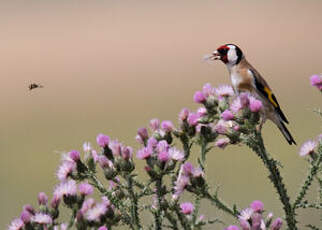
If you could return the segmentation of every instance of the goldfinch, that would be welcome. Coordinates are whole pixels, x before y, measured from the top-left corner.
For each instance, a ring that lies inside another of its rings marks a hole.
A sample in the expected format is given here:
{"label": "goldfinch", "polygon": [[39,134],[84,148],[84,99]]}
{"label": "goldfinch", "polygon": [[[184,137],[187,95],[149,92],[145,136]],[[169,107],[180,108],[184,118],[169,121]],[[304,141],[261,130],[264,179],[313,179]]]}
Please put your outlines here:
{"label": "goldfinch", "polygon": [[254,96],[262,102],[263,106],[261,113],[261,122],[259,126],[259,130],[267,119],[269,119],[275,123],[280,130],[287,141],[291,145],[296,143],[292,136],[286,127],[284,122],[288,124],[288,121],[281,109],[277,100],[271,89],[267,83],[260,74],[246,59],[243,53],[239,47],[233,44],[228,44],[220,46],[217,50],[215,50],[209,58],[211,60],[220,60],[225,63],[228,69],[233,87],[237,95],[242,92],[247,92]]}

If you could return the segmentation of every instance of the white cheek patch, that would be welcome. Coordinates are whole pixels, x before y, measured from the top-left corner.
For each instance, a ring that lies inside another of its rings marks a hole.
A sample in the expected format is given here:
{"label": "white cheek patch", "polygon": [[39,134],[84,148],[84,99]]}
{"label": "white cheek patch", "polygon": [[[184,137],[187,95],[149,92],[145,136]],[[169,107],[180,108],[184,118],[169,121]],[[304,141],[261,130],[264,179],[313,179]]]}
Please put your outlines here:
{"label": "white cheek patch", "polygon": [[228,47],[230,48],[227,54],[228,62],[231,63],[236,63],[236,62],[238,58],[235,47],[231,46]]}

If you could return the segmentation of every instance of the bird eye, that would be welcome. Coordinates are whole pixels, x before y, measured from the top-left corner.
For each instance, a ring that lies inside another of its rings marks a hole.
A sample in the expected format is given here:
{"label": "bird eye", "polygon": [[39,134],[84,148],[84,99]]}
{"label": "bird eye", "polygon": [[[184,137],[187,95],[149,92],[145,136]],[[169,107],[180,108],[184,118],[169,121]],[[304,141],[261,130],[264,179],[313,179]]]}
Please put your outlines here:
{"label": "bird eye", "polygon": [[220,48],[219,50],[218,48],[218,52],[222,55],[226,55],[228,51],[228,48]]}

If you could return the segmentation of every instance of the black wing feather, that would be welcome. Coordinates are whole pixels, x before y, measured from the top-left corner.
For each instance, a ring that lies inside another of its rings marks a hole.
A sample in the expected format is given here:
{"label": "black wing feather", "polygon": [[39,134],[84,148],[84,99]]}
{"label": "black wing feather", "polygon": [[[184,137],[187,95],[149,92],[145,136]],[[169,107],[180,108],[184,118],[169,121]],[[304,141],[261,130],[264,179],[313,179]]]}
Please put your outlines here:
{"label": "black wing feather", "polygon": [[[270,89],[266,87],[260,82],[256,80],[256,77],[254,77],[255,81],[255,84],[257,89],[262,95],[263,96],[269,101],[270,101],[273,106],[274,106],[275,110],[279,115],[282,120],[288,124],[289,123],[286,117],[280,108],[279,104],[275,96],[271,91]],[[252,72],[254,75],[253,71]]]}

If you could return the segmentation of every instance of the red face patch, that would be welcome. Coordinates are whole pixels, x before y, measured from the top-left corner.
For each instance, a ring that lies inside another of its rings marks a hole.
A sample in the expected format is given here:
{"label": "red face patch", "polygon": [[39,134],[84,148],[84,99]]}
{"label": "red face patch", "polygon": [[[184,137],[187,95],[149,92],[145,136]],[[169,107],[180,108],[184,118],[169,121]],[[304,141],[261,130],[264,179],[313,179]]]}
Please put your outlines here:
{"label": "red face patch", "polygon": [[221,46],[217,49],[218,51],[221,50],[229,50],[229,47],[227,45],[223,45]]}
{"label": "red face patch", "polygon": [[229,50],[229,47],[225,45],[221,46],[220,46],[217,50],[221,57],[220,60],[222,60],[225,64],[228,63],[228,59],[227,54]]}

